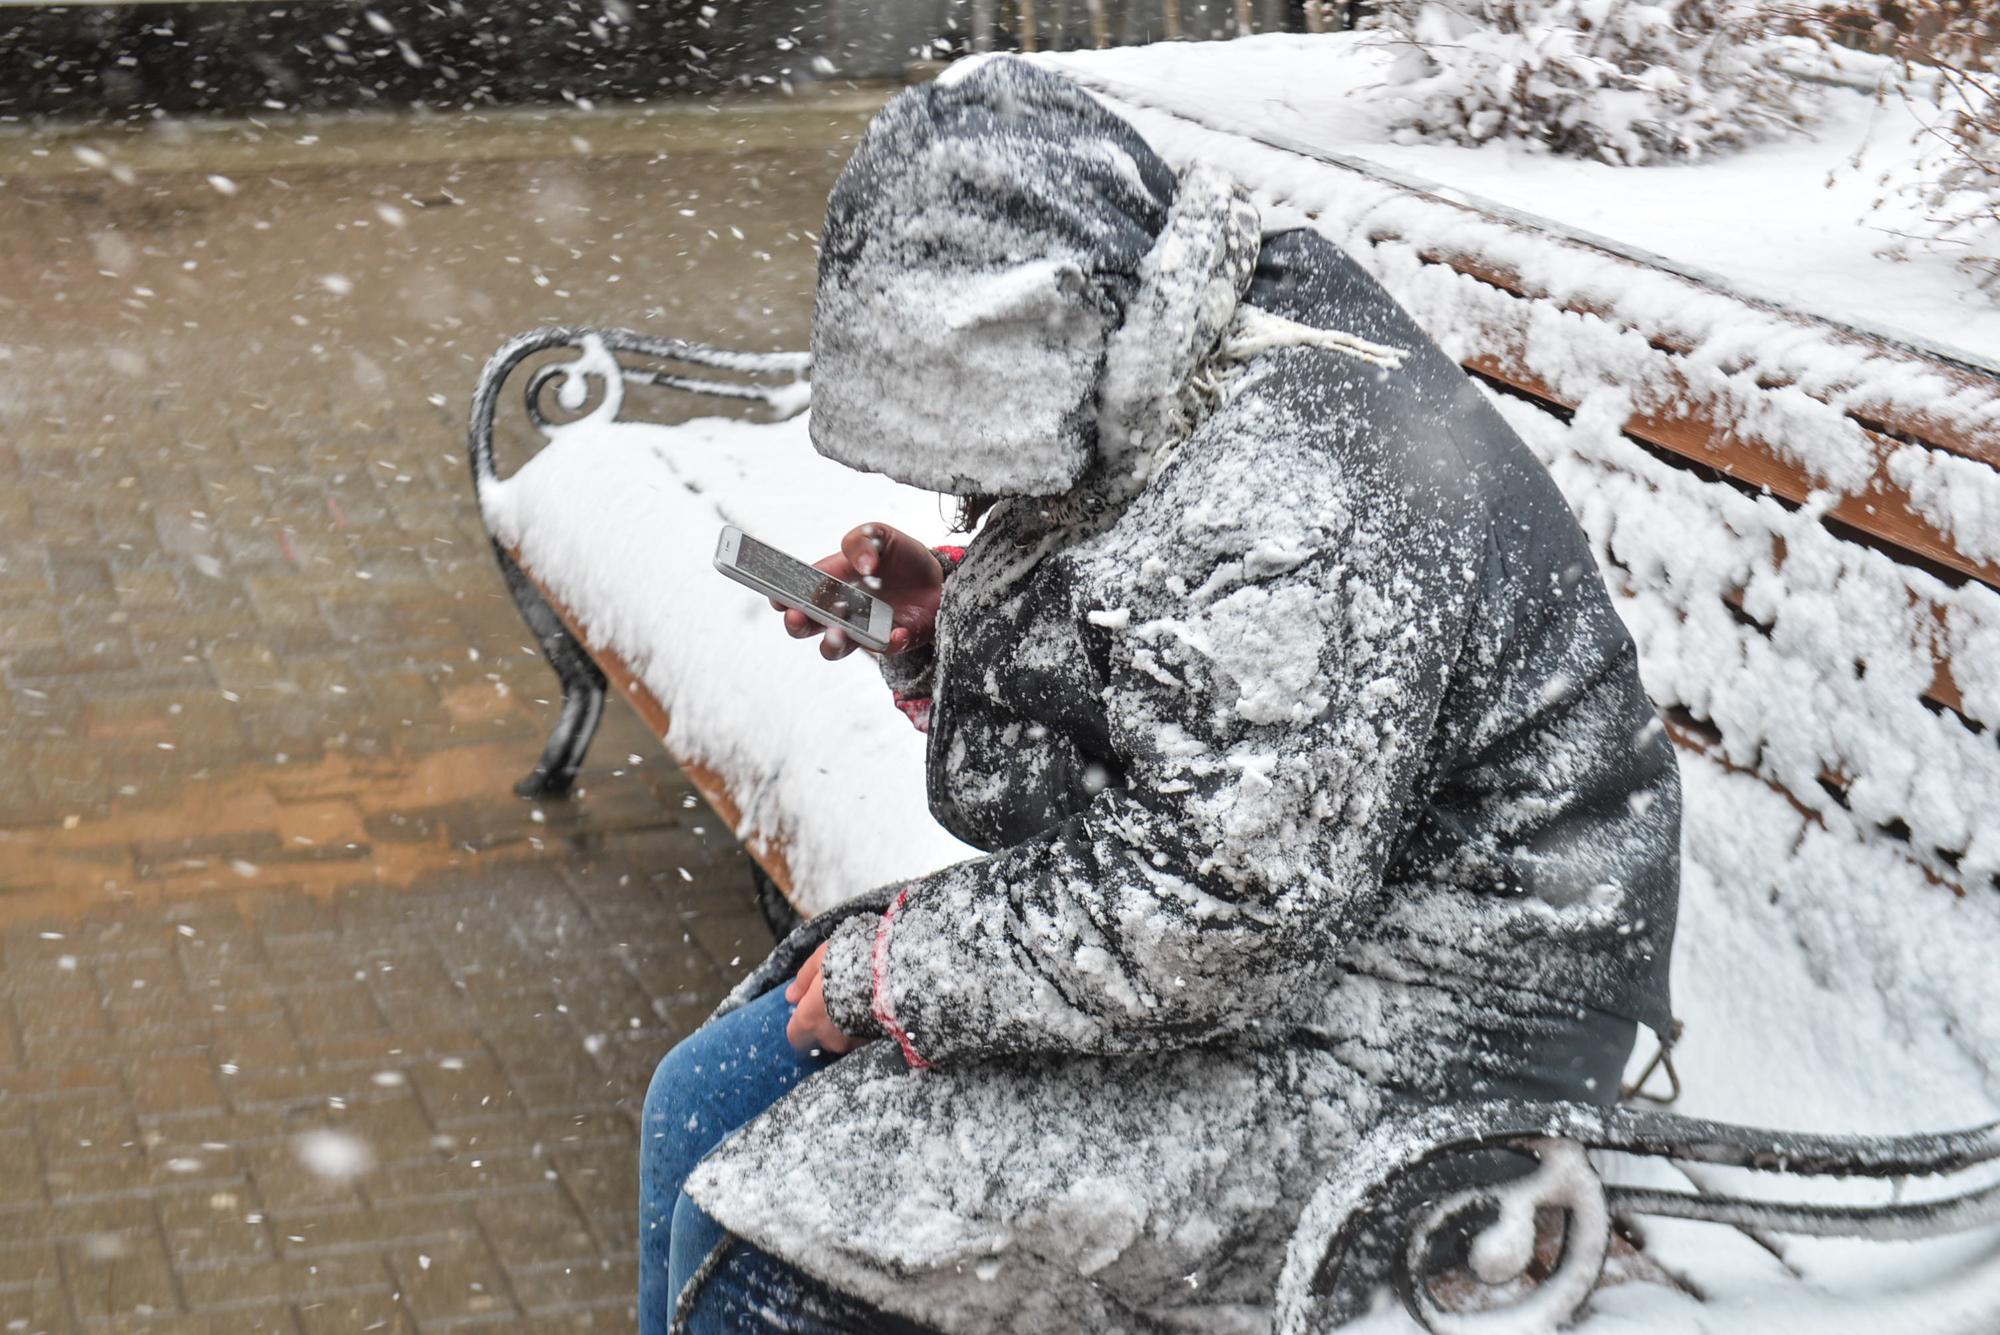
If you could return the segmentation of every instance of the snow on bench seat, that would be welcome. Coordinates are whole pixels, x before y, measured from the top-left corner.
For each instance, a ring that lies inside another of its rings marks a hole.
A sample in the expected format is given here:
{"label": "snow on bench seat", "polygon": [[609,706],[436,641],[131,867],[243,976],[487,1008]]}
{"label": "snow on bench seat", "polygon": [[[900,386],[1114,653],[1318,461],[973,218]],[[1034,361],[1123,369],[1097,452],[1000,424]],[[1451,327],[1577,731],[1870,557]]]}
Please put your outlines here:
{"label": "snow on bench seat", "polygon": [[896,710],[871,660],[860,654],[830,665],[811,646],[790,639],[764,599],[710,568],[719,530],[726,522],[810,561],[832,550],[852,523],[882,520],[928,539],[943,538],[945,509],[939,498],[825,461],[811,448],[803,415],[773,425],[717,418],[670,426],[616,420],[621,395],[615,392],[592,415],[547,429],[547,443],[510,478],[482,486],[480,499],[491,529],[567,615],[594,651],[609,651],[633,672],[672,720],[663,741],[671,753],[718,776],[741,819],[736,835],[754,850],[776,852],[789,872],[792,904],[807,915],[877,885],[935,869],[973,854],[930,818],[924,793],[923,739]]}

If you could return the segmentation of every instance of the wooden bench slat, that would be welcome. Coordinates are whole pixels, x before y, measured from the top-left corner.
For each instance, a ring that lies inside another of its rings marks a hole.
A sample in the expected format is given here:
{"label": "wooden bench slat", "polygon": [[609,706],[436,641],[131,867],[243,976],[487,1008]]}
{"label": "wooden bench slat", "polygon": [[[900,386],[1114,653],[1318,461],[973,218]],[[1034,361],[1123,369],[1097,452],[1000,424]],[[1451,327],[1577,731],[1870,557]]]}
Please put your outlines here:
{"label": "wooden bench slat", "polygon": [[[1803,819],[1824,829],[1825,818],[1778,780],[1736,763],[1727,757],[1717,734],[1701,720],[1691,718],[1679,710],[1669,710],[1662,720],[1669,737],[1679,749],[1701,757],[1729,773],[1756,780],[1785,800]],[[1940,873],[1912,848],[1906,840],[1894,839],[1895,854],[1931,885],[1962,897],[1968,892],[1964,882]],[[1844,784],[1843,776],[1825,772],[1823,780],[1838,787]]]}
{"label": "wooden bench slat", "polygon": [[[1901,649],[1908,657],[1890,667],[1892,677],[1912,666],[1928,667],[1928,681],[1913,694],[1934,713],[1949,712],[1963,731],[1961,739],[1975,747],[1991,744],[1978,733],[1995,731],[1992,722],[1971,715],[1941,645],[1947,642],[1947,608],[1922,596],[1906,583],[1901,590],[1911,609],[1922,609]],[[1728,758],[1721,734],[1704,714],[1675,699],[1657,699],[1677,743],[1710,759],[1728,771],[1756,777],[1802,814],[1823,826],[1824,801],[1797,792],[1763,766],[1745,767]],[[1964,846],[1921,843],[1907,831],[1877,824],[1872,833],[1931,882],[1963,894],[1972,882],[1957,872]],[[1623,598],[1658,597],[1685,619],[1697,604],[1656,582],[1646,583],[1610,550],[1600,553],[1601,570],[1611,591]],[[1747,588],[1742,583],[1726,583],[1714,593],[1746,635],[1761,636],[1769,644],[1775,628],[1749,614]],[[1846,763],[1830,762],[1819,765],[1816,777],[1827,798],[1847,808],[1849,790],[1860,775],[1846,771]],[[1658,485],[1615,463],[1593,459],[1592,466],[1608,475],[1617,474],[1655,494]],[[1789,556],[1783,537],[1771,536],[1771,565],[1781,571]],[[1922,824],[1903,812],[1896,817],[1906,826]],[[1847,540],[1828,533],[1823,541],[1842,544]]]}
{"label": "wooden bench slat", "polygon": [[[1763,488],[1798,505],[1819,487],[1800,467],[1776,455],[1760,441],[1743,438],[1716,418],[1710,404],[1689,392],[1683,416],[1669,417],[1646,411],[1635,412],[1625,423],[1625,432],[1644,443],[1712,469],[1754,488]],[[2000,590],[2000,564],[1965,557],[1952,540],[1914,510],[1907,492],[1879,470],[1866,492],[1843,496],[1826,511],[1831,518]],[[1564,411],[1574,411],[1578,403],[1560,394],[1527,366],[1519,353],[1481,353],[1465,360],[1466,368]]]}
{"label": "wooden bench slat", "polygon": [[[1674,404],[1674,412],[1640,407],[1625,422],[1626,434],[1649,445],[1800,505],[1823,484],[1760,439],[1740,435],[1714,400],[1688,383],[1663,355],[1654,377],[1644,386],[1647,401]],[[1876,447],[1877,469],[1866,490],[1841,496],[1825,513],[1832,519],[1993,588],[2000,589],[2000,563],[1973,558],[1916,510],[1907,491],[1888,477],[1887,458],[1900,443],[1858,427]],[[1468,370],[1565,413],[1574,412],[1580,401],[1559,391],[1528,363],[1523,330],[1490,329],[1482,331],[1482,350],[1462,360]]]}
{"label": "wooden bench slat", "polygon": [[[1852,347],[1872,358],[1908,366],[1949,386],[1954,398],[1991,404],[1992,424],[1983,428],[1971,427],[1907,405],[1878,399],[1840,403],[1840,411],[1873,436],[1924,445],[2000,469],[2000,379],[1945,360],[1883,341],[1797,312],[1759,305],[1757,309],[1828,341]],[[1511,270],[1472,255],[1419,246],[1416,252],[1425,263],[1441,265],[1522,300],[1546,302],[1567,313],[1590,316],[1645,337],[1653,347],[1670,356],[1686,356],[1695,350],[1693,341],[1674,331],[1638,328],[1607,306],[1585,300],[1560,298],[1524,280]],[[1827,392],[1808,386],[1801,391],[1831,406],[1834,400]],[[1772,389],[1796,387],[1793,381],[1767,380],[1759,383]],[[1393,233],[1375,233],[1370,242],[1400,241]],[[1493,219],[1502,225],[1517,226],[1506,219]]]}
{"label": "wooden bench slat", "polygon": [[[1988,726],[1987,721],[1974,718],[1968,713],[1965,701],[1952,670],[1950,656],[1931,653],[1933,676],[1921,693],[1922,698],[1937,707],[1949,710],[1972,723]],[[1725,601],[1748,618],[1749,614],[1745,609],[1746,591],[1737,586],[1724,594]],[[1927,610],[1942,630],[1945,618],[1944,610],[1931,603]]]}

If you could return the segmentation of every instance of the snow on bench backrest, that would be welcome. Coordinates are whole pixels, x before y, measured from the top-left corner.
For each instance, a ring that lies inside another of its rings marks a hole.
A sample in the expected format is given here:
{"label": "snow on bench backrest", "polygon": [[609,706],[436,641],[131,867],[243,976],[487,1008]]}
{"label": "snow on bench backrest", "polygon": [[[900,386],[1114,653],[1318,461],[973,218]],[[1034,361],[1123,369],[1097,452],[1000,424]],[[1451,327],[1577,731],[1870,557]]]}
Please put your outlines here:
{"label": "snow on bench backrest", "polygon": [[1676,968],[1677,1009],[1689,1026],[1679,1059],[1691,1109],[1724,1117],[1825,1130],[1885,1130],[1985,1120],[2000,1106],[2000,1007],[1993,1006],[1990,960],[2000,937],[2000,379],[1743,297],[1508,216],[1480,211],[1330,154],[1206,124],[1212,107],[1176,104],[1173,86],[1112,83],[1083,58],[1062,68],[1101,93],[1177,166],[1200,158],[1233,173],[1265,210],[1267,226],[1312,225],[1354,255],[1489,389],[1502,412],[1549,466],[1586,528],[1637,642],[1648,687],[1686,752],[1686,890]]}

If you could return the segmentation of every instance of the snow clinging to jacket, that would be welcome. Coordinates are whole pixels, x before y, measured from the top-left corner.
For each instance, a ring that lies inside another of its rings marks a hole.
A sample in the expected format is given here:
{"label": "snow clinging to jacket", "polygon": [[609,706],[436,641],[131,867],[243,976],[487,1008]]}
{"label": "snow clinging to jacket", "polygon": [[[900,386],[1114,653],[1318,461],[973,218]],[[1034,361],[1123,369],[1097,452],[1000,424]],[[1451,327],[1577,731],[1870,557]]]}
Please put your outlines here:
{"label": "snow clinging to jacket", "polygon": [[948,578],[933,647],[884,663],[899,688],[929,692],[929,801],[940,822],[988,855],[867,896],[802,927],[734,994],[737,1001],[783,979],[823,939],[828,1011],[846,1032],[881,1037],[810,1079],[705,1161],[688,1189],[730,1230],[875,1304],[946,1330],[1265,1330],[1285,1240],[1307,1195],[1353,1139],[1402,1104],[1502,1096],[1611,1100],[1635,1026],[1670,1027],[1666,976],[1676,913],[1680,793],[1673,757],[1583,536],[1549,477],[1459,368],[1338,248],[1308,231],[1264,233],[1256,209],[1209,170],[1177,177],[1131,127],[1059,76],[1004,58],[898,97],[877,119],[832,193],[815,311],[813,438],[823,454],[918,485],[1000,499]]}

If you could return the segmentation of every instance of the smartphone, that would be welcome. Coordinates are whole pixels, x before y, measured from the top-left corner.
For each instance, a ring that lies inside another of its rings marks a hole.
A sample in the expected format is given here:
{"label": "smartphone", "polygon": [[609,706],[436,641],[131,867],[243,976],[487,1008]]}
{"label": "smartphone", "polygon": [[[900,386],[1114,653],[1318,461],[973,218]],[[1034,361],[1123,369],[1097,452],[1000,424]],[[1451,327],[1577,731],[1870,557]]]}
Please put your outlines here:
{"label": "smartphone", "polygon": [[733,526],[722,528],[713,564],[721,573],[830,628],[839,630],[858,644],[879,652],[887,649],[894,611],[890,604],[755,539]]}

